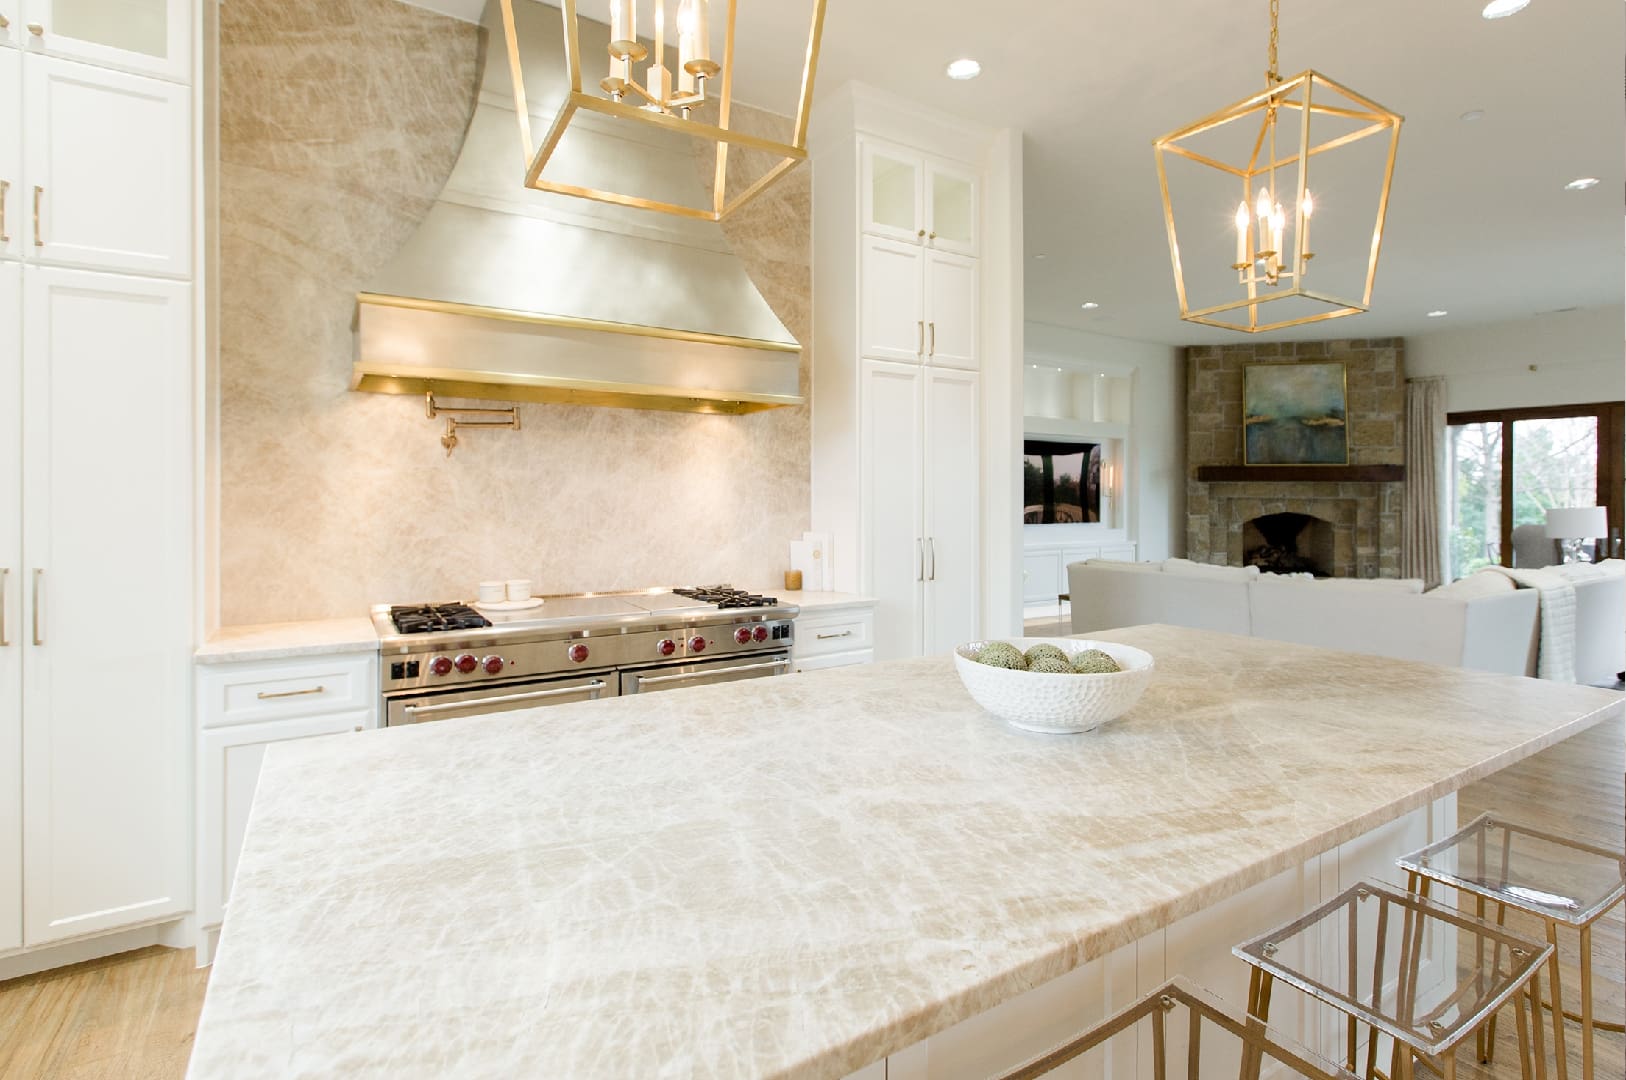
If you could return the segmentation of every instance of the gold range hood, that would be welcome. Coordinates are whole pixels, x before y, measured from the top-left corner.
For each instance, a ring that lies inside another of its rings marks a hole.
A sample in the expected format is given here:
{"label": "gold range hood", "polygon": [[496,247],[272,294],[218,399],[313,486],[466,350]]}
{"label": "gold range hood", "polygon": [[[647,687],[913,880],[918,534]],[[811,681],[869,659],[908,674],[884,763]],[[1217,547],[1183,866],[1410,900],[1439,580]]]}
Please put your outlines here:
{"label": "gold range hood", "polygon": [[[358,295],[353,391],[736,414],[806,403],[800,391],[800,346],[762,297],[716,223],[525,189],[518,181],[513,88],[501,40],[500,3],[490,0],[486,13],[487,47],[476,103],[458,160],[439,197],[412,235]],[[655,194],[675,200],[705,198],[692,140],[662,131],[634,131],[612,120],[586,125],[558,149],[562,166],[583,177],[603,169],[639,179]],[[514,5],[532,118],[546,125],[568,88],[557,10],[529,1]],[[583,50],[607,49],[608,28],[582,20]]]}

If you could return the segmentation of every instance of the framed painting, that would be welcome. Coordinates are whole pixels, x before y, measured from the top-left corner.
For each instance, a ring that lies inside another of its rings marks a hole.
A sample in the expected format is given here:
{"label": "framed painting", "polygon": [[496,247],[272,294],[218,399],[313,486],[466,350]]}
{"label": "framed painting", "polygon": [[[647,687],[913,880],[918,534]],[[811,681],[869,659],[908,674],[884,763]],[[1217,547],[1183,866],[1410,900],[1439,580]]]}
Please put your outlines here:
{"label": "framed painting", "polygon": [[1248,365],[1244,371],[1244,460],[1247,465],[1348,465],[1347,399],[1346,368],[1342,362],[1312,362],[1308,363]]}

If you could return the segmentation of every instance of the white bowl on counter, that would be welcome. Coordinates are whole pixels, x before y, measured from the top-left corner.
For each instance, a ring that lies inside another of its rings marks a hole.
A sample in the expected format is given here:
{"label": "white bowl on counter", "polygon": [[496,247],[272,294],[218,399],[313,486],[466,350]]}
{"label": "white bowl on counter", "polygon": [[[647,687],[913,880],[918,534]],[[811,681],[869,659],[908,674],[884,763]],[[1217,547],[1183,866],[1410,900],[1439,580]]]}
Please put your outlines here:
{"label": "white bowl on counter", "polygon": [[1071,660],[1088,649],[1099,649],[1113,658],[1123,670],[1113,673],[1090,674],[1029,672],[983,665],[970,658],[990,641],[976,641],[956,648],[954,660],[957,672],[971,697],[983,708],[1013,726],[1030,731],[1049,733],[1085,733],[1128,712],[1139,700],[1153,677],[1154,658],[1143,650],[1113,642],[1066,638],[1015,638],[1001,639],[1024,653],[1037,644],[1051,644],[1061,649]]}

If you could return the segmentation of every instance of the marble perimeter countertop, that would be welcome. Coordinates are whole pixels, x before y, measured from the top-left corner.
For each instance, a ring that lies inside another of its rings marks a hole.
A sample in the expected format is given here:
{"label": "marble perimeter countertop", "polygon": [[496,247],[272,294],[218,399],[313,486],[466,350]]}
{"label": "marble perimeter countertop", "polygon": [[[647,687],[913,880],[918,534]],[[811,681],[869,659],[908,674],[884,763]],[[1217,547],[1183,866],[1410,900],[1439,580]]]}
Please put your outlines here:
{"label": "marble perimeter countertop", "polygon": [[351,652],[376,651],[379,647],[379,638],[369,616],[226,627],[214,632],[193,654],[199,664],[214,664],[281,659]]}
{"label": "marble perimeter countertop", "polygon": [[1621,694],[1156,625],[1097,634],[1151,651],[1159,670],[1144,699],[1121,719],[1083,736],[1035,736],[1008,728],[970,701],[945,656],[908,660],[275,745],[268,751],[192,1057],[192,1080],[302,1076],[841,1077],[1622,712]]}

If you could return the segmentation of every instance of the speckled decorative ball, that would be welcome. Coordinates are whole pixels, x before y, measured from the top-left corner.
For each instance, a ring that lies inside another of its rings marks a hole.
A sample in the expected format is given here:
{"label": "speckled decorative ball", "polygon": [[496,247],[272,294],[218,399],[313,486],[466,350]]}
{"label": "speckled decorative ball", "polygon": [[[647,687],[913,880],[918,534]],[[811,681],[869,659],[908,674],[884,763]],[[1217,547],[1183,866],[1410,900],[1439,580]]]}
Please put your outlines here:
{"label": "speckled decorative ball", "polygon": [[1014,646],[1004,642],[991,642],[984,647],[975,658],[977,662],[988,666],[1016,670],[1027,670],[1027,663],[1023,653]]}
{"label": "speckled decorative ball", "polygon": [[1074,669],[1070,660],[1057,649],[1057,656],[1047,652],[1041,652],[1036,657],[1030,649],[1029,655],[1028,671],[1038,673],[1072,674]]}
{"label": "speckled decorative ball", "polygon": [[1110,655],[1100,649],[1089,649],[1079,654],[1072,662],[1072,671],[1081,674],[1102,674],[1119,672],[1122,668]]}
{"label": "speckled decorative ball", "polygon": [[1041,669],[1035,665],[1042,658],[1047,658],[1069,664],[1070,671],[1070,662],[1065,652],[1057,646],[1046,643],[1041,643],[1033,646],[1027,650],[1024,656],[1030,670],[1054,670],[1050,668]]}

